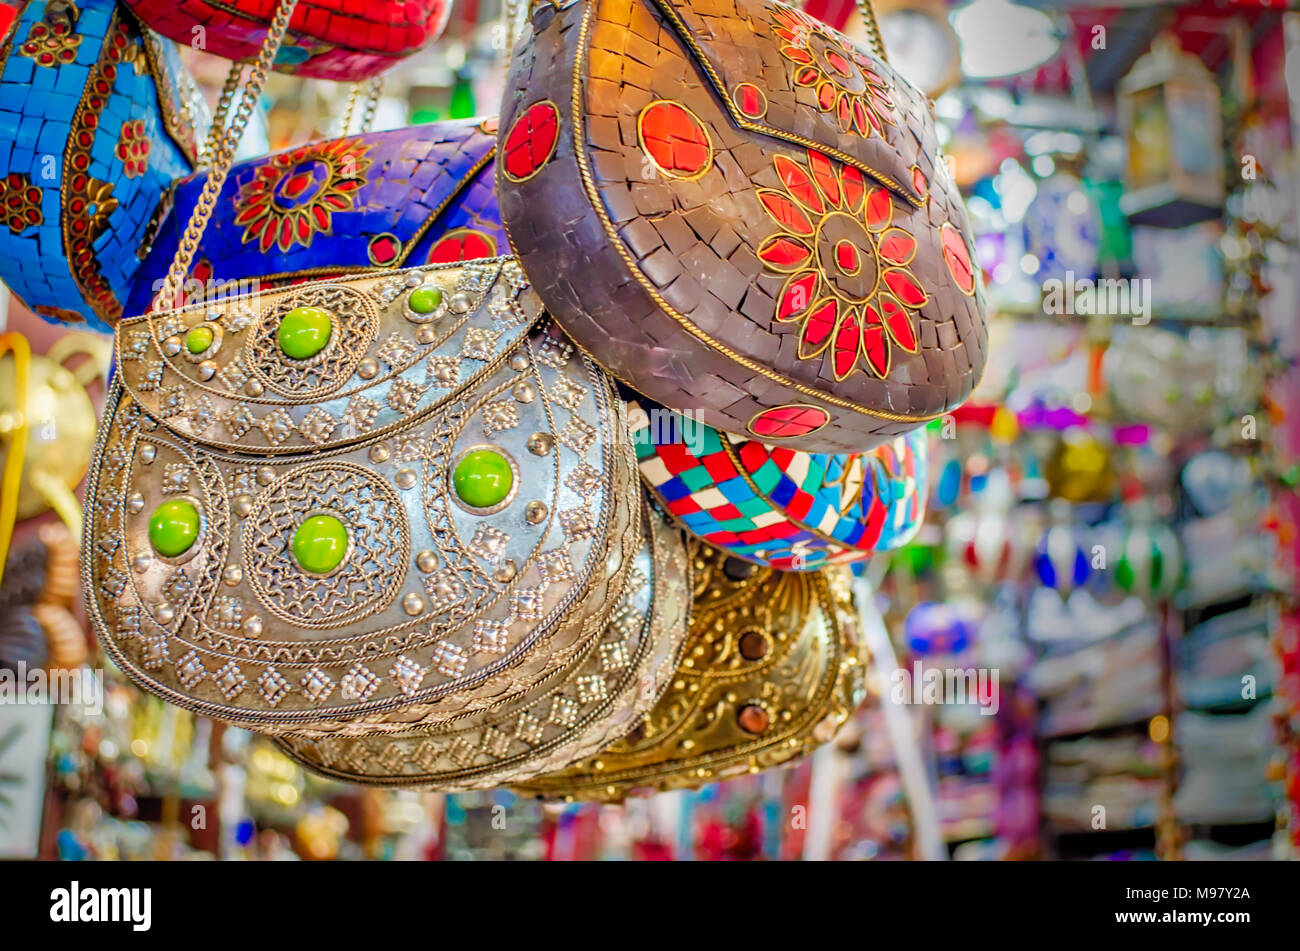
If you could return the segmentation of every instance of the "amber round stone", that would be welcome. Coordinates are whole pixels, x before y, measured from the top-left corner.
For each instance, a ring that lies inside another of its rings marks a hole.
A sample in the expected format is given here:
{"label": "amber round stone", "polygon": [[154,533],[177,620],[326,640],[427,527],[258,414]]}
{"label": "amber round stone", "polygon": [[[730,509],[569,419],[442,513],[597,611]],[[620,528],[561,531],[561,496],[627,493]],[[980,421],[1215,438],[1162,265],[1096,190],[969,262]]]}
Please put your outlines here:
{"label": "amber round stone", "polygon": [[760,706],[753,704],[749,704],[741,708],[737,718],[740,728],[745,732],[756,735],[762,733],[768,728],[770,721],[769,713]]}
{"label": "amber round stone", "polygon": [[739,647],[741,655],[747,660],[755,661],[764,657],[768,651],[768,640],[766,636],[756,631],[751,631],[746,633],[740,638]]}

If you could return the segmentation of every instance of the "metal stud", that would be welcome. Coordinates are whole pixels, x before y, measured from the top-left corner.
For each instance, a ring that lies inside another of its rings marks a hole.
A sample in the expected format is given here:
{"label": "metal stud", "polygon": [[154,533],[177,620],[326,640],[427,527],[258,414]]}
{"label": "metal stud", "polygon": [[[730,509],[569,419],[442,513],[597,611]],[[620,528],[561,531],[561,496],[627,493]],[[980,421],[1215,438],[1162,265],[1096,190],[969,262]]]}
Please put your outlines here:
{"label": "metal stud", "polygon": [[522,372],[528,368],[528,361],[526,356],[519,352],[511,357],[509,364],[511,369],[517,372]]}
{"label": "metal stud", "polygon": [[519,402],[525,404],[531,403],[536,397],[536,388],[531,381],[524,380],[517,383],[513,388],[512,393],[515,399]]}
{"label": "metal stud", "polygon": [[494,570],[494,578],[498,581],[504,583],[513,580],[517,573],[518,569],[514,559],[507,559]]}
{"label": "metal stud", "polygon": [[256,475],[258,483],[265,486],[271,484],[275,479],[275,471],[270,467],[265,466],[258,469]]}
{"label": "metal stud", "polygon": [[236,516],[242,518],[247,516],[251,511],[253,501],[251,496],[247,494],[242,494],[235,497],[233,501],[233,509]]}
{"label": "metal stud", "polygon": [[415,485],[417,477],[415,471],[407,466],[397,471],[395,481],[398,487],[402,489],[409,489]]}
{"label": "metal stud", "polygon": [[166,625],[170,624],[175,618],[175,614],[174,610],[169,603],[164,601],[158,603],[155,608],[153,613],[156,620],[159,624]]}
{"label": "metal stud", "polygon": [[402,600],[402,606],[404,611],[411,616],[415,616],[424,612],[426,606],[424,599],[414,592],[406,594]]}
{"label": "metal stud", "polygon": [[245,635],[252,637],[259,637],[263,632],[264,627],[262,619],[256,615],[252,615],[243,622],[242,629]]}
{"label": "metal stud", "polygon": [[238,585],[242,580],[242,569],[238,566],[231,566],[226,568],[223,574],[223,580],[226,585],[233,587]]}
{"label": "metal stud", "polygon": [[244,388],[246,393],[252,397],[260,397],[264,391],[262,383],[255,379],[249,379],[245,384]]}
{"label": "metal stud", "polygon": [[148,570],[151,565],[153,560],[151,556],[147,553],[142,552],[134,556],[132,560],[132,567],[138,573],[142,573]]}
{"label": "metal stud", "polygon": [[391,452],[389,446],[385,443],[380,443],[371,447],[368,454],[371,462],[378,464],[384,463],[390,458]]}
{"label": "metal stud", "polygon": [[140,450],[140,457],[143,463],[147,465],[153,463],[156,458],[157,452],[156,447],[151,444],[143,444]]}
{"label": "metal stud", "polygon": [[145,504],[145,500],[143,496],[140,492],[134,492],[129,496],[127,501],[128,509],[131,514],[139,514],[144,508]]}
{"label": "metal stud", "polygon": [[212,379],[215,375],[217,371],[217,364],[213,361],[209,360],[203,362],[198,365],[198,375],[201,380],[206,381]]}
{"label": "metal stud", "polygon": [[431,550],[424,550],[417,554],[416,561],[417,568],[424,573],[430,573],[436,569],[438,565],[438,556]]}
{"label": "metal stud", "polygon": [[415,335],[417,342],[421,344],[432,344],[438,335],[433,327],[426,325],[422,325],[417,328]]}
{"label": "metal stud", "polygon": [[379,363],[373,358],[368,357],[361,360],[357,367],[357,375],[366,380],[372,379],[379,373]]}
{"label": "metal stud", "polygon": [[458,314],[464,314],[470,309],[471,301],[468,295],[462,292],[458,292],[451,297],[448,305],[451,310]]}
{"label": "metal stud", "polygon": [[173,336],[165,339],[162,345],[163,352],[168,356],[174,356],[178,354],[182,347],[182,342],[180,336]]}
{"label": "metal stud", "polygon": [[538,524],[545,520],[548,514],[548,508],[546,504],[538,500],[534,500],[529,502],[525,508],[525,517],[527,522],[534,525]]}
{"label": "metal stud", "polygon": [[551,435],[547,433],[537,432],[528,437],[527,446],[530,452],[536,455],[541,456],[546,455],[551,449],[553,445],[553,439]]}

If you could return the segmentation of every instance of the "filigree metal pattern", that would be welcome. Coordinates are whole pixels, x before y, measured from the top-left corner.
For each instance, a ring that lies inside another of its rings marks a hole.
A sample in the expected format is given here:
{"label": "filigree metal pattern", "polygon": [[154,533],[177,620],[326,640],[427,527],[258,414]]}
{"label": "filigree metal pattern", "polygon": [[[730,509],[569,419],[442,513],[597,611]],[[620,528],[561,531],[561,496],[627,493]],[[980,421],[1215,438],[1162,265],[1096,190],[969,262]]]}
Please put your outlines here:
{"label": "filigree metal pattern", "polygon": [[[410,536],[404,508],[392,486],[358,465],[341,463],[320,463],[299,467],[271,486],[258,499],[243,528],[244,560],[250,583],[263,606],[288,622],[304,627],[340,627],[391,602],[404,581],[410,554]],[[289,550],[289,540],[295,528],[306,516],[320,512],[336,514],[349,530],[349,555],[338,571],[326,577],[310,576],[297,565]]]}
{"label": "filigree metal pattern", "polygon": [[[355,372],[358,364],[375,341],[378,321],[375,305],[368,295],[344,285],[325,284],[309,286],[281,298],[262,318],[257,329],[249,338],[246,345],[246,365],[255,377],[277,394],[307,399],[319,398],[338,388]],[[277,341],[277,330],[284,315],[298,306],[318,307],[330,315],[332,324],[329,342],[319,354],[307,360],[293,360],[282,352]]]}

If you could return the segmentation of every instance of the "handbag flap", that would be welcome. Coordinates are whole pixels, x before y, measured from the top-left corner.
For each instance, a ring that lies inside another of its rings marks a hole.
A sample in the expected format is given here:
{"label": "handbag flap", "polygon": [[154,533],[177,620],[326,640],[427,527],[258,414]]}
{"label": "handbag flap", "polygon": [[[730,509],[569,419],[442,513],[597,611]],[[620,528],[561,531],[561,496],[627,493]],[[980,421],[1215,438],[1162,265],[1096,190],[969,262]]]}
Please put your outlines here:
{"label": "handbag flap", "polygon": [[815,148],[862,171],[913,205],[921,205],[923,187],[913,169],[930,167],[921,157],[939,151],[928,100],[888,66],[821,21],[775,0],[652,0],[679,37],[737,125],[797,145]]}
{"label": "handbag flap", "polygon": [[[226,282],[255,280],[270,287],[294,279],[454,261],[508,253],[508,246],[496,212],[492,162],[495,146],[495,120],[472,120],[431,124],[312,143],[238,163],[230,172],[197,252],[190,279],[218,287]],[[128,313],[146,312],[172,261],[178,240],[207,178],[201,173],[182,180],[176,187],[176,203],[157,231],[129,302]]]}
{"label": "handbag flap", "polygon": [[145,412],[179,435],[211,447],[243,452],[277,454],[329,449],[390,432],[424,415],[500,364],[542,315],[542,307],[513,258],[494,259],[371,274],[342,280],[315,282],[257,294],[238,296],[121,322],[116,333],[117,363],[123,384]]}

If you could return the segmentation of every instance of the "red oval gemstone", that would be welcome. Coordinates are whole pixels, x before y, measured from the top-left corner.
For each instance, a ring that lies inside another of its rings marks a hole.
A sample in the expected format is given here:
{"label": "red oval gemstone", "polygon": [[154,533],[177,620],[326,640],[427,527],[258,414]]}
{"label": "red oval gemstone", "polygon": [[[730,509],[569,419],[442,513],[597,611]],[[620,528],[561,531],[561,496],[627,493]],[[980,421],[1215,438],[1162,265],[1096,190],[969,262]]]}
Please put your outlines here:
{"label": "red oval gemstone", "polygon": [[749,424],[749,428],[757,437],[770,439],[795,437],[807,435],[825,426],[829,420],[829,414],[822,408],[801,404],[773,408],[759,413]]}
{"label": "red oval gemstone", "polygon": [[679,104],[661,101],[653,103],[642,111],[638,122],[644,149],[659,168],[670,175],[687,176],[699,174],[709,166],[712,158],[711,143],[707,132],[700,120]]}
{"label": "red oval gemstone", "polygon": [[541,101],[530,106],[516,119],[505,139],[502,148],[504,156],[503,167],[508,178],[518,181],[529,178],[542,168],[553,154],[559,139],[559,115],[556,106],[549,101]]}

